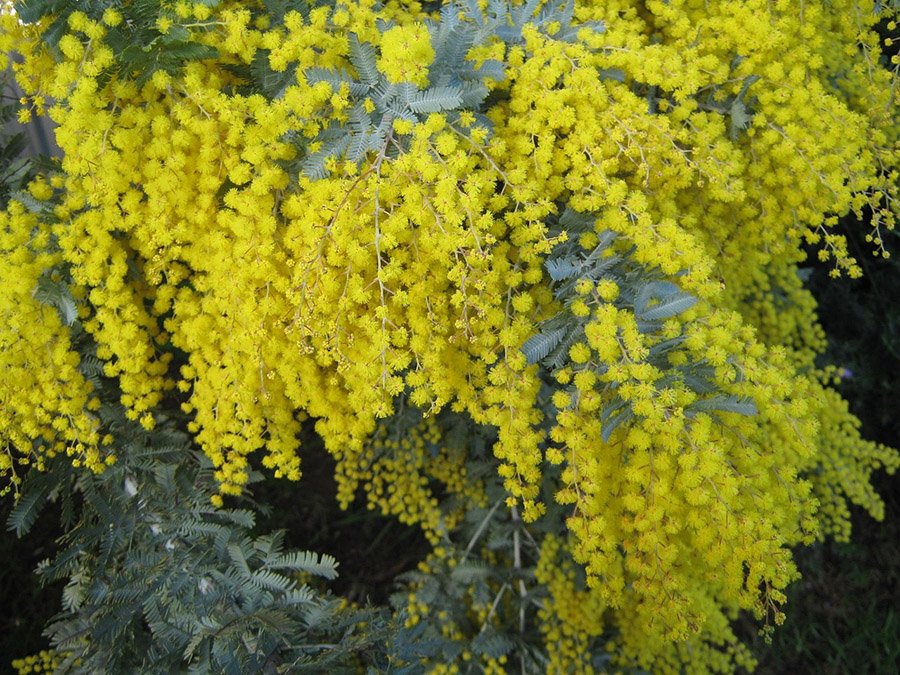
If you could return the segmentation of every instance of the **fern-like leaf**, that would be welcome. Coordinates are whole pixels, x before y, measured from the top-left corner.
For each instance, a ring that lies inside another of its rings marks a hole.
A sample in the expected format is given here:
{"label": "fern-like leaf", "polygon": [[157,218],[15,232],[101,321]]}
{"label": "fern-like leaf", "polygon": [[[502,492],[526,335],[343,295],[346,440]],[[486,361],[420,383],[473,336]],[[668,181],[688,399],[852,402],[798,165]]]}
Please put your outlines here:
{"label": "fern-like leaf", "polygon": [[54,487],[53,481],[45,474],[39,474],[35,472],[35,478],[29,476],[24,485],[21,495],[7,518],[7,529],[14,531],[17,537],[22,537],[32,528],[46,503],[48,498]]}
{"label": "fern-like leaf", "polygon": [[295,551],[280,555],[265,566],[275,569],[287,569],[316,575],[330,580],[337,577],[338,561],[333,557],[326,554],[318,554],[308,551]]}
{"label": "fern-like leaf", "polygon": [[251,582],[263,588],[282,593],[285,593],[293,588],[295,582],[287,577],[271,570],[257,570],[250,577]]}
{"label": "fern-like leaf", "polygon": [[646,284],[639,290],[635,299],[635,314],[638,319],[645,321],[660,321],[677,315],[693,307],[697,303],[697,298],[680,290],[675,284],[665,281],[654,281]]}
{"label": "fern-like leaf", "polygon": [[425,114],[445,111],[454,109],[462,105],[462,93],[459,87],[443,86],[445,87],[432,87],[426,90],[416,93],[409,101],[408,105],[411,110],[418,114]]}
{"label": "fern-like leaf", "polygon": [[356,34],[351,33],[349,36],[349,56],[351,64],[354,66],[361,81],[367,85],[374,86],[378,84],[381,78],[376,65],[376,54],[375,49],[371,44],[360,42]]}
{"label": "fern-like leaf", "polygon": [[570,259],[550,258],[545,263],[545,267],[553,281],[563,281],[578,276],[581,270],[581,265]]}
{"label": "fern-like leaf", "polygon": [[308,585],[304,585],[298,588],[293,588],[286,592],[281,600],[286,604],[293,605],[304,605],[312,603],[316,598],[316,594]]}
{"label": "fern-like leaf", "polygon": [[609,442],[613,433],[618,427],[634,418],[633,410],[629,406],[609,416],[605,422],[601,422],[601,436],[604,442]]}
{"label": "fern-like leaf", "polygon": [[529,364],[537,363],[547,357],[550,353],[562,340],[566,334],[565,328],[558,328],[547,332],[542,332],[529,338],[522,346],[522,350],[526,357]]}
{"label": "fern-like leaf", "polygon": [[506,655],[514,648],[514,642],[510,637],[491,628],[487,628],[482,631],[472,640],[471,647],[474,652],[496,659]]}
{"label": "fern-like leaf", "polygon": [[232,543],[227,546],[227,550],[229,557],[236,568],[244,579],[248,579],[252,577],[252,573],[249,567],[246,556],[240,545],[236,543]]}
{"label": "fern-like leaf", "polygon": [[710,412],[717,411],[734,413],[746,416],[752,416],[758,414],[758,408],[751,398],[741,398],[731,395],[719,394],[709,398],[698,400],[691,404],[686,410],[686,412]]}
{"label": "fern-like leaf", "polygon": [[35,299],[44,304],[55,307],[65,325],[72,325],[77,319],[77,307],[68,287],[64,282],[55,280],[48,274],[44,274],[38,281],[34,294]]}

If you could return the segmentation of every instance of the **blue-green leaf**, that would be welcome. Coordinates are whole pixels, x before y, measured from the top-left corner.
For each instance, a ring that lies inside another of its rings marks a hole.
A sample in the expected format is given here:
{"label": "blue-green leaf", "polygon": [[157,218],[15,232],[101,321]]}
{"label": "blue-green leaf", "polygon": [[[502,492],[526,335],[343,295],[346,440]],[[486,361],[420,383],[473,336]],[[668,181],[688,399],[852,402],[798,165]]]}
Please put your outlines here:
{"label": "blue-green leaf", "polygon": [[35,299],[42,303],[56,308],[64,325],[72,325],[77,319],[77,307],[66,283],[52,279],[50,275],[44,274],[39,280],[34,293]]}
{"label": "blue-green leaf", "polygon": [[609,416],[605,422],[601,422],[601,436],[604,442],[608,442],[615,430],[624,423],[630,421],[635,416],[630,405]]}
{"label": "blue-green leaf", "polygon": [[522,346],[522,350],[530,364],[536,363],[544,359],[562,340],[566,333],[565,328],[560,328],[547,332],[543,332],[533,336],[526,341]]}
{"label": "blue-green leaf", "polygon": [[356,70],[362,82],[368,85],[373,86],[379,83],[381,77],[376,66],[376,54],[374,46],[368,43],[360,42],[356,34],[351,33],[349,36],[349,55],[350,61]]}
{"label": "blue-green leaf", "polygon": [[656,281],[645,284],[639,291],[635,299],[635,313],[638,319],[646,321],[657,321],[666,319],[686,311],[696,304],[697,299],[693,296],[680,290],[678,286],[670,282],[664,281]]}
{"label": "blue-green leaf", "polygon": [[567,259],[549,259],[545,262],[545,266],[550,276],[553,281],[560,281],[574,277],[578,275],[580,271],[580,266]]}
{"label": "blue-green leaf", "polygon": [[409,101],[408,105],[411,110],[418,114],[424,114],[438,112],[455,109],[462,105],[462,93],[460,87],[441,86],[443,87],[432,87],[426,90],[416,93]]}
{"label": "blue-green leaf", "polygon": [[741,398],[731,395],[719,394],[706,399],[697,400],[686,409],[692,412],[710,412],[717,411],[734,413],[746,416],[752,416],[758,414],[758,409],[754,401],[749,398]]}

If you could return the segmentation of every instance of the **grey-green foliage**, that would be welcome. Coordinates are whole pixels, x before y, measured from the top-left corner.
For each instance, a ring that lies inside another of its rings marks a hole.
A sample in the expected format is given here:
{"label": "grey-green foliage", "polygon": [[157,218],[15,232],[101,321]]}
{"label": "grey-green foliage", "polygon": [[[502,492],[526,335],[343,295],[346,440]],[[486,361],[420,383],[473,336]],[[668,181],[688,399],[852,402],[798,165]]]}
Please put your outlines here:
{"label": "grey-green foliage", "polygon": [[[544,672],[548,660],[542,648],[536,613],[547,590],[535,581],[534,572],[541,538],[564,522],[563,508],[555,504],[551,496],[559,477],[558,469],[550,466],[544,476],[544,495],[549,514],[538,522],[526,525],[505,503],[507,495],[497,474],[497,461],[491,450],[497,439],[495,428],[475,424],[466,414],[444,409],[432,418],[438,429],[437,440],[425,439],[424,452],[456,452],[465,457],[467,482],[482,484],[489,502],[482,508],[467,502],[460,506],[456,496],[443,493],[439,484],[430,485],[445,515],[463,505],[466,514],[461,525],[443,531],[441,546],[447,557],[431,561],[428,573],[418,570],[398,576],[399,590],[391,598],[396,618],[395,629],[385,635],[384,660],[370,663],[368,673],[426,673],[436,666],[454,662],[462,673],[480,673],[480,656],[505,657],[526,672]],[[387,441],[403,441],[425,420],[425,413],[398,396],[394,414],[380,421],[376,436]],[[412,591],[429,609],[414,626],[406,626],[408,593]],[[403,461],[403,443],[381,443],[378,452]],[[483,621],[473,618],[472,601],[489,606],[496,600],[495,610]],[[451,636],[443,630],[451,621],[458,630]],[[466,650],[476,658],[466,661],[460,657]]]}
{"label": "grey-green foliage", "polygon": [[745,99],[750,86],[761,78],[755,75],[750,75],[744,79],[741,90],[731,101],[728,107],[728,115],[730,120],[729,127],[729,134],[732,140],[737,140],[740,133],[748,128],[752,118],[752,114],[749,102]]}
{"label": "grey-green foliage", "polygon": [[464,0],[464,12],[486,33],[495,35],[508,44],[521,44],[524,40],[522,34],[524,28],[528,23],[540,32],[551,36],[557,40],[571,42],[575,40],[579,32],[584,29],[600,32],[605,30],[604,24],[598,21],[573,24],[574,12],[574,0],[528,0],[520,4],[514,4],[506,0],[489,0],[484,11],[477,0]]}
{"label": "grey-green foliage", "polygon": [[11,196],[23,187],[32,173],[32,161],[24,154],[27,144],[26,138],[16,123],[17,102],[12,94],[14,90],[8,83],[9,71],[0,75],[0,135],[0,206],[5,207]]}
{"label": "grey-green foliage", "polygon": [[[616,251],[612,245],[616,238],[616,234],[608,230],[600,233],[597,245],[590,251],[582,250],[577,235],[594,229],[595,216],[566,208],[551,227],[552,234],[567,233],[567,239],[556,246],[545,262],[545,267],[553,283],[555,296],[567,307],[579,297],[575,289],[578,282],[584,279],[596,283],[606,279],[614,282],[621,288],[615,306],[633,311],[642,333],[653,333],[661,331],[664,321],[688,309],[696,303],[696,298],[680,290],[677,285],[666,280],[635,262],[628,251]],[[573,344],[584,338],[584,328],[590,317],[577,317],[569,311],[564,311],[540,325],[539,333],[524,343],[523,350],[530,363],[541,362],[552,370],[559,370],[568,363],[568,353]],[[678,338],[668,347],[673,347],[683,338]]]}
{"label": "grey-green foliage", "polygon": [[42,274],[34,291],[34,296],[39,302],[55,308],[64,324],[68,326],[73,324],[77,318],[77,307],[67,284],[55,274],[53,269]]}
{"label": "grey-green foliage", "polygon": [[[718,90],[697,94],[698,103],[704,109],[718,113],[728,118],[729,137],[735,142],[742,132],[748,128],[753,117],[753,111],[757,101],[754,96],[748,94],[749,88],[761,78],[757,75],[752,74],[743,77],[742,85],[737,94],[723,101],[718,97],[722,94]],[[652,109],[656,110],[660,99],[655,98],[655,94],[659,93],[656,88],[652,88],[653,95],[647,96]],[[739,55],[732,60],[731,67],[733,77],[737,68],[746,58]]]}
{"label": "grey-green foliage", "polygon": [[[429,572],[417,570],[400,576],[405,588],[390,599],[401,621],[407,618],[408,591],[414,592],[417,602],[424,602],[430,610],[412,626],[400,626],[389,636],[388,653],[392,663],[416,664],[401,672],[426,672],[435,665],[455,663],[463,673],[482,673],[482,657],[498,658],[505,655],[510,672],[538,673],[547,671],[549,660],[544,648],[538,611],[547,599],[547,588],[536,581],[535,572],[541,542],[547,534],[557,532],[569,513],[552,498],[560,482],[559,468],[546,466],[542,479],[542,501],[548,506],[546,515],[534,523],[524,523],[516,509],[506,506],[507,494],[497,476],[495,460],[491,457],[490,448],[496,439],[495,430],[474,425],[463,415],[446,411],[439,416],[443,442],[449,444],[460,443],[472,450],[467,467],[471,474],[489,468],[483,475],[487,498],[487,505],[468,509],[463,522],[445,537],[441,545],[446,557],[431,560]],[[608,636],[597,638],[585,657],[600,671],[609,656],[602,647]],[[478,619],[472,609],[473,603],[489,609],[487,616]],[[451,635],[443,629],[451,623],[456,629]],[[574,582],[583,589],[585,582],[583,575]],[[469,660],[462,658],[464,651],[474,656]]]}
{"label": "grey-green foliage", "polygon": [[[429,67],[429,82],[424,88],[410,82],[389,83],[377,67],[377,47],[350,35],[349,61],[353,71],[310,67],[301,74],[309,83],[328,82],[336,92],[346,86],[352,101],[346,124],[334,122],[314,139],[321,146],[311,152],[304,149],[300,170],[312,179],[327,176],[326,164],[331,157],[360,163],[369,152],[394,153],[400,146],[390,147],[393,120],[400,119],[421,123],[430,113],[445,113],[452,123],[460,111],[465,110],[476,114],[479,125],[490,130],[490,121],[481,114],[490,95],[484,80],[502,81],[505,76],[503,63],[490,59],[477,66],[466,57],[473,47],[488,44],[498,39],[508,44],[516,44],[522,41],[522,28],[529,22],[539,30],[548,31],[551,24],[558,28],[552,35],[555,40],[573,40],[580,29],[603,31],[601,23],[572,25],[573,3],[554,1],[542,3],[535,0],[519,5],[493,0],[484,13],[476,2],[450,2],[441,6],[439,20],[426,20],[435,55]],[[255,78],[267,95],[278,98],[290,82],[294,73],[276,74],[267,68],[265,53],[261,52],[255,71]],[[372,107],[368,112],[364,106],[367,99]],[[386,23],[381,28],[386,31],[391,25]]]}
{"label": "grey-green foliage", "polygon": [[[475,31],[466,31],[443,24],[430,26],[436,55],[430,85],[422,89],[410,82],[391,84],[376,67],[377,54],[374,45],[360,42],[355,35],[350,35],[350,62],[356,73],[322,68],[307,69],[303,74],[309,83],[328,82],[336,92],[343,86],[348,86],[352,102],[346,125],[334,122],[315,139],[322,146],[315,151],[306,153],[301,166],[302,171],[311,178],[323,178],[327,173],[325,166],[329,158],[341,158],[358,163],[370,152],[389,152],[388,141],[394,120],[401,119],[418,122],[435,112],[451,113],[463,109],[478,110],[489,92],[481,80],[486,77],[496,77],[496,64],[491,63],[477,70],[472,63],[463,58],[468,49],[461,50],[460,45],[470,44]],[[375,107],[369,113],[364,106],[366,99]]]}
{"label": "grey-green foliage", "polygon": [[[496,497],[491,507],[470,510],[464,524],[455,534],[461,538],[456,544],[453,557],[458,562],[451,567],[444,561],[435,561],[428,573],[416,571],[403,575],[404,580],[414,587],[417,600],[426,603],[431,610],[415,626],[401,629],[393,636],[392,651],[405,659],[416,657],[430,664],[457,663],[464,672],[480,672],[478,657],[510,657],[517,666],[521,663],[525,672],[545,672],[548,659],[539,646],[541,641],[535,615],[546,590],[534,580],[534,565],[538,554],[537,543],[528,537],[520,520],[513,521],[510,510],[502,507],[503,496],[491,494]],[[475,620],[470,608],[470,602],[496,609],[482,621]],[[391,599],[401,617],[405,616],[407,593],[399,593]],[[447,635],[440,629],[451,621],[459,631],[454,637]],[[464,651],[476,656],[475,662],[468,665],[461,659]],[[515,563],[515,549],[518,541],[519,565]],[[491,562],[484,558],[485,549],[493,555]],[[472,543],[472,549],[466,549],[466,540]]]}
{"label": "grey-green foliage", "polygon": [[[109,8],[115,8],[124,18],[117,26],[108,26],[104,40],[116,55],[116,69],[119,75],[136,79],[140,85],[159,69],[173,74],[189,61],[216,57],[216,48],[198,42],[193,38],[202,27],[197,21],[191,20],[191,28],[186,28],[174,13],[171,4],[158,0],[134,0],[130,2],[115,0],[81,0],[75,3],[68,0],[19,0],[15,5],[16,11],[23,21],[31,23],[46,19],[42,39],[52,49],[56,49],[59,41],[68,29],[68,20],[73,11],[81,11],[94,21],[101,21],[104,12]],[[167,17],[174,23],[165,33],[159,30],[156,21],[161,16]],[[204,0],[204,4],[215,6],[219,0]]]}
{"label": "grey-green foliage", "polygon": [[[525,342],[522,349],[530,363],[540,363],[549,375],[571,364],[569,352],[574,344],[586,341],[585,328],[591,316],[578,316],[571,311],[571,304],[580,297],[575,288],[579,281],[586,280],[596,283],[605,280],[615,282],[620,291],[614,302],[615,308],[633,313],[639,331],[650,338],[650,348],[646,361],[664,374],[654,385],[659,389],[678,383],[698,393],[698,399],[684,410],[689,418],[700,412],[710,413],[723,412],[751,415],[757,412],[754,402],[721,391],[714,383],[714,367],[702,360],[673,363],[670,357],[684,343],[684,333],[671,337],[662,336],[664,321],[685,312],[696,304],[697,299],[657,272],[636,262],[629,250],[614,246],[616,234],[608,230],[600,233],[597,245],[587,252],[579,244],[579,234],[594,231],[595,216],[566,208],[551,226],[551,234],[568,233],[566,240],[557,245],[545,263],[557,299],[563,303],[563,310],[539,325],[538,332]],[[609,382],[610,400],[601,412],[602,436],[607,441],[615,429],[635,417],[631,405],[616,394],[617,382]],[[599,376],[607,374],[610,364],[599,363],[592,367]],[[548,412],[553,415],[553,408],[547,399]],[[570,391],[575,396],[574,385]]]}
{"label": "grey-green foliage", "polygon": [[[98,375],[86,348],[83,369],[97,384],[103,404],[98,413],[105,430],[115,435],[117,462],[99,476],[74,468],[65,456],[50,461],[47,472],[29,472],[8,524],[21,536],[29,530],[41,509],[50,501],[60,502],[64,531],[57,554],[40,565],[39,574],[46,582],[65,580],[61,612],[45,630],[52,644],[64,658],[59,672],[82,673],[140,673],[210,672],[239,673],[312,671],[355,664],[361,651],[373,650],[387,619],[376,611],[343,609],[316,579],[329,580],[337,575],[337,562],[328,555],[284,549],[282,533],[255,534],[253,510],[214,507],[209,501],[216,489],[212,467],[181,430],[185,421],[160,414],[157,427],[151,432],[125,418],[112,384]],[[87,340],[75,323],[76,342],[85,347]],[[364,634],[357,627],[362,620],[369,623]]]}

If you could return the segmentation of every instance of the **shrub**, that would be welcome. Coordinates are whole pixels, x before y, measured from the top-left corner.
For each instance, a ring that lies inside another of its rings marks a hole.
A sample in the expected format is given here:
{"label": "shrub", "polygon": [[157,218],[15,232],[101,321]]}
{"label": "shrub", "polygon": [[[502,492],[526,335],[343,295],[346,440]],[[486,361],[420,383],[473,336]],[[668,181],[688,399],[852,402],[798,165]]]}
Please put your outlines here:
{"label": "shrub", "polygon": [[[326,659],[354,667],[439,671],[589,671],[615,667],[726,673],[753,662],[730,625],[744,610],[768,627],[783,620],[784,589],[797,575],[790,548],[822,537],[849,538],[849,502],[880,518],[884,507],[868,481],[874,470],[898,466],[896,451],[862,439],[846,402],[828,385],[836,371],[816,364],[825,344],[813,300],[797,272],[809,244],[837,275],[860,276],[860,267],[833,226],[848,211],[867,219],[876,255],[896,218],[896,60],[882,59],[876,24],[893,31],[893,8],[869,0],[692,2],[684,1],[373,3],[105,1],[74,4],[34,0],[3,16],[2,47],[23,52],[16,73],[34,111],[51,115],[63,158],[11,199],[0,219],[0,429],[6,448],[0,463],[20,501],[13,520],[23,529],[45,496],[57,496],[74,513],[65,547],[48,569],[70,579],[63,614],[48,630],[59,657],[74,669],[163,669],[290,670]],[[433,549],[387,610],[343,608],[324,591],[302,591],[284,569],[330,574],[334,566],[310,553],[281,553],[277,537],[253,538],[250,513],[234,509],[257,465],[288,481],[301,479],[303,423],[309,419],[334,460],[339,502],[347,508],[359,493],[369,506],[422,529]]]}

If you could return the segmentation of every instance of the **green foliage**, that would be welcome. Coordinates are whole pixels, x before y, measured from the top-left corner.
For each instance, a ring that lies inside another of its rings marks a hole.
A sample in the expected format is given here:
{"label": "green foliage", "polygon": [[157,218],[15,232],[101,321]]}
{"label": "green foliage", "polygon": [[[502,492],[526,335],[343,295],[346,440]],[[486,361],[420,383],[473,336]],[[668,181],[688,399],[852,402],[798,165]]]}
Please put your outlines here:
{"label": "green foliage", "polygon": [[[45,583],[65,579],[61,611],[46,629],[49,639],[62,658],[59,672],[180,672],[186,665],[194,672],[281,672],[352,660],[377,637],[380,617],[375,611],[347,610],[315,580],[336,578],[338,563],[332,556],[283,548],[283,532],[253,535],[254,512],[243,509],[213,507],[209,500],[216,491],[211,464],[178,428],[184,421],[162,417],[153,432],[127,420],[117,405],[105,403],[98,412],[105,428],[116,433],[118,461],[98,476],[75,469],[64,456],[50,461],[46,472],[31,472],[7,524],[20,536],[28,532],[45,504],[56,500],[69,521],[57,555],[41,564],[38,571]],[[100,395],[105,400],[115,400],[112,383],[103,380]],[[370,622],[372,631],[360,636],[356,628],[361,621]]]}
{"label": "green foliage", "polygon": [[[104,41],[115,51],[118,73],[127,77],[134,77],[138,84],[144,84],[157,69],[170,73],[180,69],[186,62],[215,57],[218,53],[215,48],[194,41],[192,31],[202,28],[202,23],[193,21],[190,29],[182,25],[166,3],[155,0],[137,0],[125,3],[108,0],[90,0],[74,3],[63,0],[21,0],[15,4],[16,11],[23,21],[32,23],[44,18],[49,18],[42,37],[48,45],[55,48],[66,31],[71,13],[79,11],[96,21],[101,21],[105,10],[112,8],[121,13],[122,21],[115,26],[109,26]],[[156,21],[164,17],[171,25],[167,31],[161,31]],[[215,6],[219,0],[206,0],[204,4]]]}
{"label": "green foliage", "polygon": [[[361,163],[368,152],[381,152],[389,156],[396,153],[396,148],[389,147],[393,121],[397,118],[421,123],[430,113],[477,109],[488,94],[482,78],[496,75],[489,67],[476,70],[473,64],[463,58],[469,47],[460,51],[460,45],[473,45],[476,37],[474,27],[467,30],[432,24],[435,57],[430,86],[422,89],[411,83],[392,84],[376,69],[376,51],[372,45],[361,43],[352,35],[350,41],[350,61],[357,72],[358,80],[347,72],[321,68],[308,68],[303,74],[309,83],[328,82],[336,92],[343,86],[349,87],[352,104],[347,125],[332,123],[314,139],[321,147],[305,154],[300,170],[311,178],[321,178],[327,175],[326,162],[332,158]],[[365,110],[364,101],[370,101],[374,106],[370,113]]]}
{"label": "green foliage", "polygon": [[8,81],[9,73],[3,73],[0,77],[0,205],[5,206],[13,194],[20,191],[32,174],[30,157],[22,156],[26,149],[27,143],[25,136],[15,125],[16,113],[18,106],[11,94],[13,90]]}
{"label": "green foliage", "polygon": [[77,318],[77,308],[74,300],[66,284],[58,278],[59,274],[54,271],[43,275],[39,281],[34,296],[41,302],[57,309],[65,325],[72,325]]}
{"label": "green foliage", "polygon": [[[578,285],[588,280],[593,286],[603,281],[616,284],[619,293],[612,303],[617,309],[633,313],[641,333],[655,338],[646,361],[664,374],[655,385],[662,388],[677,382],[696,392],[701,397],[685,409],[687,416],[692,417],[698,413],[727,412],[754,416],[758,410],[752,401],[722,392],[714,384],[713,370],[708,364],[697,361],[674,364],[669,357],[685,339],[684,332],[672,337],[663,336],[664,322],[685,312],[697,303],[697,299],[654,271],[635,262],[630,252],[616,245],[616,235],[609,231],[600,232],[598,244],[588,252],[579,243],[579,235],[593,231],[594,216],[566,208],[558,218],[553,234],[567,234],[566,240],[556,246],[544,265],[554,284],[555,296],[564,305],[561,311],[538,326],[539,332],[526,341],[522,349],[529,363],[542,363],[552,374],[571,364],[569,353],[572,346],[585,340],[585,328],[589,317],[575,315],[570,308],[581,296],[577,290]],[[601,410],[602,438],[608,442],[614,430],[635,417],[630,404],[617,396]],[[599,377],[606,374],[609,366],[602,364],[593,369]],[[576,397],[576,389],[573,384],[568,390]],[[548,404],[547,414],[554,415],[554,409]],[[621,384],[611,381],[610,388],[615,389]]]}
{"label": "green foliage", "polygon": [[[494,34],[508,44],[519,44],[523,42],[522,31],[526,24],[532,25],[545,34],[552,34],[555,39],[568,42],[573,41],[580,30],[585,29],[601,32],[605,29],[601,22],[590,22],[573,26],[574,0],[552,0],[546,3],[539,0],[528,0],[522,3],[513,3],[506,0],[489,0],[485,12],[476,0],[466,0],[463,10],[483,30]],[[554,30],[549,30],[552,25]]]}
{"label": "green foliage", "polygon": [[[326,163],[331,159],[344,159],[361,164],[368,152],[379,152],[387,156],[395,155],[400,146],[391,144],[393,121],[399,119],[422,123],[430,113],[445,113],[452,124],[461,110],[480,110],[489,94],[484,79],[499,81],[505,78],[503,64],[490,59],[477,66],[465,57],[473,47],[485,45],[498,38],[509,44],[522,43],[522,30],[526,22],[545,32],[551,24],[558,27],[554,39],[570,42],[581,29],[603,31],[603,25],[598,23],[572,25],[573,2],[551,2],[542,4],[534,0],[520,6],[497,0],[489,3],[486,13],[474,2],[442,4],[439,20],[426,20],[435,54],[429,69],[429,85],[423,89],[410,82],[391,84],[376,66],[376,46],[362,42],[354,35],[350,36],[350,62],[357,73],[321,68],[309,68],[302,73],[309,83],[328,82],[336,93],[343,86],[348,87],[352,104],[347,124],[332,123],[311,142],[300,141],[303,160],[299,169],[313,180],[327,175]],[[254,83],[267,95],[277,99],[291,80],[291,74],[271,72],[266,66],[265,57],[258,56],[254,64]],[[491,122],[482,115],[476,115],[479,125],[490,130]],[[307,149],[314,142],[322,146],[312,152]],[[374,105],[370,112],[365,111],[364,101]]]}
{"label": "green foliage", "polygon": [[[397,648],[399,658],[404,659],[417,655],[433,664],[458,662],[463,652],[495,658],[511,654],[519,661],[524,672],[543,672],[547,666],[546,657],[533,646],[540,642],[535,614],[546,591],[533,578],[539,548],[531,530],[541,525],[525,525],[512,509],[502,508],[505,493],[500,484],[496,483],[489,487],[490,506],[469,511],[463,525],[454,535],[451,552],[444,561],[432,561],[427,572],[417,571],[408,573],[402,578],[415,589],[415,598],[437,611],[430,611],[411,627],[403,628],[396,639],[400,645],[409,645],[406,649]],[[392,598],[392,605],[404,616],[409,595],[400,592]],[[490,607],[488,615],[479,621],[470,610],[471,602]],[[461,629],[458,634],[448,636],[440,629],[448,620]]]}

